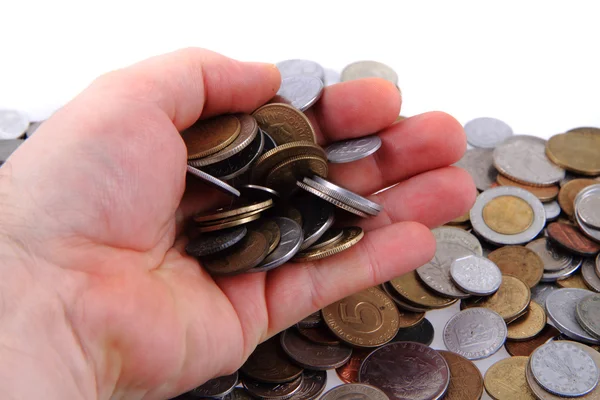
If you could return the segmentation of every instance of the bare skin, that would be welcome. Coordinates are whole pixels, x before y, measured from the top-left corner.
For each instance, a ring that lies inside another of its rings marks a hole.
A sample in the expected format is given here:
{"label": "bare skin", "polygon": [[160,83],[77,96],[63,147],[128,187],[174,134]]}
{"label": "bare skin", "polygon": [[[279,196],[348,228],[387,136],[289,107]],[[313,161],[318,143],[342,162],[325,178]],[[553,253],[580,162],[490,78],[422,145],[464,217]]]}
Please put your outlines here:
{"label": "bare skin", "polygon": [[331,166],[330,180],[366,196],[386,187],[397,186],[372,197],[386,208],[378,217],[358,221],[367,232],[364,239],[352,249],[319,262],[286,265],[271,272],[213,279],[184,251],[187,238],[181,234],[182,222],[193,213],[215,206],[225,196],[185,175],[186,150],[179,133],[198,119],[229,112],[250,112],[271,99],[279,87],[280,75],[274,65],[239,62],[203,49],[187,49],[154,58],[100,77],[71,102],[57,112],[0,167],[0,358],[0,384],[4,398],[85,399],[166,399],[190,389],[214,377],[235,372],[259,343],[333,301],[415,269],[433,258],[435,242],[429,230],[467,212],[477,194],[470,177],[462,170],[448,166],[461,158],[467,144],[460,123],[441,112],[426,113],[392,124],[400,110],[401,99],[395,87],[379,78],[348,82],[328,87],[317,105],[307,112],[318,133],[319,144],[378,133],[384,146],[374,155],[354,163]]}

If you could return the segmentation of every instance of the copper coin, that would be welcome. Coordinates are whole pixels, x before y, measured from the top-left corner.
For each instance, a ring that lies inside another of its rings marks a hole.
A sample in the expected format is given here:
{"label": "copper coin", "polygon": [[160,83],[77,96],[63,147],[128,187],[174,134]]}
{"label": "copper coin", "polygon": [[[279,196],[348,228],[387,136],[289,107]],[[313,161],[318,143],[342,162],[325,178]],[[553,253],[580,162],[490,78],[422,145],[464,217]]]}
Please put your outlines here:
{"label": "copper coin", "polygon": [[331,345],[322,345],[309,341],[303,337],[294,329],[288,329],[280,335],[282,348],[290,358],[299,365],[312,370],[326,370],[336,368],[344,364],[350,359],[352,352],[352,348],[344,345],[333,346]]}
{"label": "copper coin", "polygon": [[600,252],[600,244],[597,243],[584,236],[578,228],[572,225],[559,222],[554,222],[547,226],[547,233],[550,240],[554,243],[570,251],[583,256],[593,256]]}
{"label": "copper coin", "polygon": [[241,130],[241,125],[239,120],[233,115],[223,115],[212,118],[198,121],[181,133],[182,138],[187,148],[189,160],[205,157],[218,152],[226,147],[236,139]]}
{"label": "copper coin", "polygon": [[341,343],[339,339],[324,325],[320,325],[310,328],[297,328],[299,334],[310,341],[317,344],[326,345],[340,345]]}
{"label": "copper coin", "polygon": [[531,299],[531,295],[529,287],[521,280],[515,276],[503,275],[501,287],[493,295],[485,297],[473,297],[461,300],[461,307],[467,308],[478,307],[482,307],[490,309],[496,312],[508,323],[526,312]]}
{"label": "copper coin", "polygon": [[396,335],[392,340],[392,342],[416,342],[428,345],[432,343],[434,336],[434,328],[430,321],[425,318],[418,324],[414,326],[400,329]]}
{"label": "copper coin", "polygon": [[242,382],[245,388],[256,398],[267,400],[278,400],[287,399],[299,391],[303,382],[303,374],[291,381],[283,383],[265,383],[244,377]]}
{"label": "copper coin", "polygon": [[539,283],[543,275],[544,269],[544,265],[542,259],[533,251],[523,246],[504,246],[488,254],[488,259],[492,261],[499,267],[503,274],[512,275],[517,277],[527,284],[530,288]]}
{"label": "copper coin", "polygon": [[443,308],[455,303],[456,299],[445,297],[437,294],[424,285],[418,277],[417,273],[413,270],[406,273],[389,281],[390,286],[402,297],[408,302],[426,308]]}
{"label": "copper coin", "polygon": [[518,187],[524,189],[528,191],[537,197],[540,201],[545,202],[551,201],[555,199],[558,195],[559,191],[559,186],[555,185],[550,186],[546,187],[540,187],[532,186],[520,183],[513,180],[498,173],[497,180],[498,184],[502,186],[513,186]]}
{"label": "copper coin", "polygon": [[202,266],[214,275],[232,275],[244,272],[260,264],[268,254],[269,244],[264,236],[260,232],[250,230],[241,241],[225,250],[218,253],[200,258]]}
{"label": "copper coin", "polygon": [[298,328],[313,328],[318,326],[322,324],[324,322],[323,321],[320,309],[319,311],[313,313],[308,316],[297,323]]}
{"label": "copper coin", "polygon": [[547,324],[538,335],[531,339],[524,341],[505,341],[505,347],[508,353],[513,356],[530,356],[533,351],[548,341],[560,335],[559,331],[551,325]]}
{"label": "copper coin", "polygon": [[528,307],[527,313],[507,325],[507,340],[521,341],[531,339],[540,333],[546,325],[547,319],[544,308],[532,300]]}
{"label": "copper coin", "polygon": [[579,192],[583,189],[588,186],[593,185],[599,183],[596,180],[583,178],[584,179],[575,179],[570,181],[561,187],[558,197],[558,201],[561,208],[563,212],[571,218],[574,216],[574,202],[575,198]]}
{"label": "copper coin", "polygon": [[372,349],[368,349],[354,348],[350,360],[345,364],[335,369],[338,376],[343,382],[348,383],[358,383],[358,371],[363,361],[373,350]]}
{"label": "copper coin", "polygon": [[267,133],[279,145],[299,141],[309,141],[316,144],[316,136],[313,128],[307,117],[299,110],[289,105],[281,103],[271,103],[263,106],[258,109],[252,114],[258,122],[259,127]]}
{"label": "copper coin", "polygon": [[447,363],[450,371],[450,383],[446,393],[443,398],[445,400],[479,400],[482,395],[484,387],[484,381],[478,367],[471,361],[453,352],[442,350],[437,351],[443,356]]}
{"label": "copper coin", "polygon": [[293,363],[281,348],[279,335],[275,336],[260,344],[257,347],[242,366],[240,370],[244,375],[252,379],[263,382],[276,383],[290,382],[299,377],[303,373],[303,368]]}

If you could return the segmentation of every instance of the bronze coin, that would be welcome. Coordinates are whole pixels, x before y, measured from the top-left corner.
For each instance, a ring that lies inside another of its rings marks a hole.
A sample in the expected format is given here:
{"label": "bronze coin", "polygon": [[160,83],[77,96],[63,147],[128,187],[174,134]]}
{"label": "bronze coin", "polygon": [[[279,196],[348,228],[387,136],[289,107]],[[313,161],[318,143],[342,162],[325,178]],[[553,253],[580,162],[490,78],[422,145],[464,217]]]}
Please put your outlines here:
{"label": "bronze coin", "polygon": [[287,161],[293,157],[304,156],[316,157],[326,161],[326,152],[319,146],[309,141],[298,141],[280,145],[267,152],[258,158],[252,168],[251,177],[252,183],[259,185],[264,184],[270,171],[281,163]]}
{"label": "bronze coin", "polygon": [[558,195],[559,191],[559,187],[556,185],[545,187],[540,187],[532,186],[520,183],[513,180],[503,175],[498,174],[497,179],[498,184],[502,186],[511,186],[518,187],[524,189],[528,191],[538,198],[541,202],[546,202],[554,200]]}
{"label": "bronze coin", "polygon": [[309,248],[314,250],[319,249],[333,245],[341,241],[343,237],[343,230],[339,228],[330,228],[311,246]]}
{"label": "bronze coin", "polygon": [[310,328],[305,328],[297,327],[298,333],[306,339],[314,343],[325,345],[333,345],[333,346],[341,344],[340,340],[324,325],[320,325]]}
{"label": "bronze coin", "polygon": [[302,328],[313,328],[318,326],[322,324],[324,322],[323,321],[320,309],[319,311],[313,313],[308,316],[297,323],[297,327]]}
{"label": "bronze coin", "polygon": [[250,213],[255,211],[262,210],[272,207],[273,203],[273,199],[268,199],[264,201],[254,202],[250,202],[243,200],[239,201],[235,201],[229,206],[216,209],[194,215],[194,221],[202,223],[215,222],[226,218],[230,218]]}
{"label": "bronze coin", "polygon": [[293,192],[296,188],[296,182],[303,179],[304,177],[316,175],[322,177],[327,177],[328,171],[327,161],[321,157],[306,155],[301,155],[292,157],[274,166],[267,174],[265,182],[266,186],[271,187],[283,194]]}
{"label": "bronze coin", "polygon": [[538,284],[543,276],[544,268],[543,262],[539,255],[532,250],[523,246],[505,246],[495,250],[488,254],[488,259],[494,262],[504,274],[516,276],[524,282],[531,288]]}
{"label": "bronze coin", "polygon": [[[224,400],[254,400],[255,398],[245,389],[240,387],[236,387],[233,391],[221,399]],[[179,398],[176,399],[179,400]]]}
{"label": "bronze coin", "polygon": [[263,234],[267,240],[269,244],[268,253],[269,254],[276,248],[280,241],[281,237],[281,233],[279,227],[275,221],[271,219],[260,219],[255,223],[256,225],[252,226],[252,229],[256,230]]}
{"label": "bronze coin", "polygon": [[200,258],[202,266],[214,275],[232,275],[244,272],[260,264],[268,254],[269,244],[264,235],[257,231],[250,230],[242,240],[236,244],[218,253]]}
{"label": "bronze coin", "polygon": [[505,341],[505,347],[508,353],[513,356],[530,356],[533,351],[548,341],[560,335],[559,331],[551,325],[547,324],[538,335],[531,339],[523,341]]}
{"label": "bronze coin", "polygon": [[424,344],[429,346],[432,342],[434,337],[434,328],[430,321],[425,318],[421,322],[414,326],[400,329],[396,335],[392,340],[392,342],[415,342]]}
{"label": "bronze coin", "polygon": [[456,302],[456,299],[449,298],[441,296],[434,292],[424,285],[418,277],[417,273],[413,270],[406,273],[389,281],[390,286],[403,298],[410,304],[414,304],[424,308],[445,308]]}
{"label": "bronze coin", "polygon": [[286,354],[299,365],[312,370],[320,370],[322,371],[335,368],[345,364],[349,360],[352,353],[352,348],[344,345],[333,346],[331,345],[322,345],[309,341],[303,337],[294,329],[288,329],[281,334],[281,345]]}
{"label": "bronze coin", "polygon": [[509,195],[493,198],[483,207],[482,214],[485,224],[491,229],[500,234],[513,235],[523,232],[529,228],[534,220],[534,213],[532,207],[524,200],[518,197]]}
{"label": "bronze coin", "polygon": [[559,222],[555,222],[548,225],[546,230],[549,238],[552,242],[567,250],[582,256],[593,256],[600,252],[600,244],[597,243],[584,236],[576,226]]}
{"label": "bronze coin", "polygon": [[512,340],[519,341],[531,339],[540,333],[546,325],[547,319],[544,307],[541,306],[534,301],[529,304],[526,314],[511,322],[507,327],[507,340]]}
{"label": "bronze coin", "polygon": [[424,313],[431,309],[418,306],[407,302],[400,296],[398,294],[389,284],[389,282],[385,282],[379,286],[396,304],[398,308],[399,312],[402,311],[408,311],[418,313]]}
{"label": "bronze coin", "polygon": [[292,260],[294,262],[305,262],[319,260],[342,252],[357,244],[364,236],[364,231],[359,227],[345,227],[343,230],[343,236],[339,241],[335,242],[328,246],[317,248],[318,249],[309,248],[296,254]]}
{"label": "bronze coin", "polygon": [[546,153],[549,159],[558,165],[566,169],[580,174],[593,176],[600,174],[600,159],[597,154],[600,154],[600,135],[596,129],[587,128],[553,136],[547,141],[546,148]]}
{"label": "bronze coin", "polygon": [[376,347],[386,343],[393,339],[399,328],[399,317],[398,310],[393,301],[381,290],[374,286],[333,303],[323,308],[322,313],[325,322],[332,332],[346,343],[359,347]]}
{"label": "bronze coin", "polygon": [[309,141],[316,144],[316,136],[313,128],[307,117],[299,110],[289,105],[281,103],[271,103],[263,106],[258,109],[252,114],[258,122],[259,127],[263,130],[279,145],[299,141]]}
{"label": "bronze coin", "polygon": [[343,382],[348,383],[358,383],[358,371],[363,361],[373,350],[372,349],[368,349],[354,348],[350,360],[345,364],[335,369],[338,376]]}
{"label": "bronze coin", "polygon": [[248,216],[238,216],[230,218],[223,222],[212,223],[203,225],[197,225],[195,229],[199,232],[211,232],[229,228],[245,224],[259,219],[261,215],[260,212],[252,213]]}
{"label": "bronze coin", "polygon": [[299,377],[303,373],[303,368],[293,363],[281,348],[279,335],[275,336],[260,344],[257,347],[242,366],[240,370],[245,376],[261,382],[276,383],[290,382]]}
{"label": "bronze coin", "polygon": [[240,132],[241,128],[240,120],[234,115],[223,115],[203,120],[199,120],[180,134],[187,148],[189,160],[205,157],[218,152],[226,147],[236,139]]}
{"label": "bronze coin", "polygon": [[268,399],[276,400],[287,399],[299,391],[303,382],[303,376],[301,373],[298,377],[291,381],[283,383],[266,383],[254,380],[250,378],[244,377],[242,381],[243,385],[254,398],[263,399],[267,400]]}
{"label": "bronze coin", "polygon": [[579,192],[583,189],[588,186],[593,185],[598,183],[598,181],[591,179],[587,179],[575,179],[568,182],[564,185],[561,188],[558,195],[558,201],[561,208],[565,214],[572,218],[573,218],[574,214],[574,202],[575,198]]}
{"label": "bronze coin", "polygon": [[446,392],[443,398],[445,400],[479,400],[483,393],[484,385],[484,381],[478,367],[471,361],[453,352],[442,350],[437,350],[446,361],[450,370],[450,383]]}
{"label": "bronze coin", "polygon": [[526,367],[530,357],[517,356],[501,360],[492,365],[487,371],[485,375],[484,382],[486,392],[494,399],[529,400],[537,400],[531,391],[525,377]]}
{"label": "bronze coin", "polygon": [[582,276],[579,271],[574,274],[564,279],[560,279],[556,281],[557,285],[562,288],[577,288],[589,290],[589,289]]}

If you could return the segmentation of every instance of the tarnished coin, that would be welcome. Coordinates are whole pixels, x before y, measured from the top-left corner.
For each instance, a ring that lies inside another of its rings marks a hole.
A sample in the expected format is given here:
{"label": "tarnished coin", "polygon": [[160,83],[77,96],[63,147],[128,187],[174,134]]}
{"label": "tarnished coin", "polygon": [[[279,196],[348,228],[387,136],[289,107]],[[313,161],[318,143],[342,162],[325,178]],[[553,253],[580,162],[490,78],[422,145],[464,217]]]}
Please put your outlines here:
{"label": "tarnished coin", "polygon": [[529,387],[526,380],[525,373],[526,368],[529,361],[529,357],[524,357],[513,357],[501,360],[489,367],[485,375],[484,382],[486,391],[493,399],[528,400],[537,400]]}
{"label": "tarnished coin", "polygon": [[253,165],[251,177],[253,184],[263,184],[271,170],[277,166],[293,157],[305,156],[317,157],[321,158],[325,161],[326,157],[324,150],[312,142],[306,141],[297,141],[281,145],[265,153],[257,159],[255,164]]}
{"label": "tarnished coin", "polygon": [[364,384],[354,383],[352,384],[346,384],[334,387],[323,395],[320,400],[391,400],[383,391],[373,386]]}
{"label": "tarnished coin", "polygon": [[381,139],[378,136],[372,135],[355,139],[336,142],[331,144],[325,148],[329,162],[334,163],[345,163],[359,160],[373,154],[381,147],[382,143]]}
{"label": "tarnished coin", "polygon": [[364,212],[372,215],[376,215],[383,210],[382,206],[338,185],[334,184],[319,176],[314,176],[310,178],[304,178],[303,182],[331,196],[342,202],[358,209]]}
{"label": "tarnished coin", "polygon": [[343,229],[343,233],[342,237],[339,241],[335,242],[328,246],[322,247],[315,249],[309,248],[301,252],[297,253],[293,260],[295,262],[305,262],[319,260],[339,253],[348,249],[358,243],[364,236],[364,231],[359,227],[348,227]]}
{"label": "tarnished coin", "polygon": [[471,223],[476,233],[492,243],[509,245],[527,243],[536,237],[544,227],[546,222],[544,208],[539,199],[526,190],[508,186],[502,186],[489,189],[479,195],[470,212]]}
{"label": "tarnished coin", "polygon": [[275,102],[288,104],[302,111],[304,111],[309,108],[319,100],[323,92],[324,86],[323,80],[321,78],[307,75],[296,75],[283,78],[279,89],[275,98]]}
{"label": "tarnished coin", "polygon": [[313,313],[308,316],[297,323],[297,327],[300,328],[308,328],[308,329],[316,327],[322,325],[323,321],[320,309],[319,311]]}
{"label": "tarnished coin", "polygon": [[361,365],[364,360],[374,349],[368,349],[354,348],[350,359],[347,363],[340,367],[336,368],[336,372],[338,376],[343,382],[348,383],[358,383],[358,372]]}
{"label": "tarnished coin", "polygon": [[316,62],[310,60],[300,59],[292,59],[288,60],[284,60],[277,63],[276,65],[280,72],[282,79],[292,76],[302,75],[303,76],[310,76],[318,78],[322,80],[324,79],[324,70],[322,66]]}
{"label": "tarnished coin", "polygon": [[240,133],[241,129],[241,123],[235,115],[223,115],[198,121],[181,133],[182,138],[187,147],[189,160],[205,157],[218,152],[226,147],[234,141]]}
{"label": "tarnished coin", "polygon": [[444,296],[456,298],[465,298],[471,295],[462,291],[453,283],[450,273],[451,263],[456,259],[471,255],[482,256],[482,248],[477,238],[469,233],[456,228],[446,227],[440,227],[432,230],[436,240],[436,250],[434,258],[428,263],[420,267],[416,270],[422,281],[430,288],[436,292]]}
{"label": "tarnished coin", "polygon": [[559,191],[559,187],[555,185],[544,187],[538,187],[524,184],[514,181],[509,178],[499,174],[497,177],[497,183],[502,186],[511,186],[518,187],[524,189],[528,191],[537,197],[540,201],[544,202],[548,202],[553,200],[557,198]]}
{"label": "tarnished coin", "polygon": [[546,299],[548,295],[559,288],[553,283],[545,283],[541,282],[531,289],[531,300],[534,301],[545,309]]}
{"label": "tarnished coin", "polygon": [[562,396],[573,397],[582,396],[590,392],[597,386],[599,377],[598,367],[592,358],[587,352],[568,342],[564,341],[552,341],[542,346],[532,353],[530,361],[530,367],[534,378],[543,388],[552,393]]}
{"label": "tarnished coin", "polygon": [[489,149],[468,149],[460,160],[453,165],[465,169],[472,177],[476,187],[479,191],[484,191],[492,187],[492,184],[495,183],[498,175],[497,171],[493,165],[493,150]]}
{"label": "tarnished coin", "polygon": [[504,274],[516,276],[524,282],[531,288],[535,287],[541,280],[544,270],[544,263],[537,253],[532,250],[522,246],[504,246],[488,254],[488,258],[495,263]]}
{"label": "tarnished coin", "polygon": [[303,373],[303,380],[299,390],[290,397],[289,400],[312,400],[317,398],[324,390],[326,386],[327,380],[327,373],[324,371],[313,371],[305,370]]}
{"label": "tarnished coin", "polygon": [[280,242],[273,252],[272,252],[257,266],[249,270],[249,272],[265,272],[278,267],[287,262],[298,252],[303,240],[302,228],[294,221],[288,218],[282,217],[274,217],[273,219],[278,225],[280,232]]}
{"label": "tarnished coin", "polygon": [[493,261],[482,257],[471,255],[454,260],[451,265],[450,272],[453,282],[462,290],[470,294],[482,296],[490,295],[496,292],[502,282],[502,274],[500,270]]}
{"label": "tarnished coin", "polygon": [[585,179],[574,179],[562,186],[559,192],[558,199],[561,208],[568,217],[572,218],[574,215],[574,205],[575,199],[579,193],[585,188],[592,185],[598,184],[598,181],[591,179],[583,178]]}
{"label": "tarnished coin", "polygon": [[277,400],[288,399],[300,390],[303,382],[303,374],[291,381],[283,383],[265,383],[244,377],[242,381],[245,388],[256,398],[267,400]]}
{"label": "tarnished coin", "polygon": [[600,294],[592,294],[579,301],[576,307],[576,318],[580,325],[591,335],[600,340]]}
{"label": "tarnished coin", "polygon": [[507,340],[521,341],[531,339],[540,333],[546,325],[547,320],[544,308],[535,302],[530,302],[527,313],[512,322],[508,326]]}
{"label": "tarnished coin", "polygon": [[330,228],[313,244],[310,247],[311,250],[316,250],[324,248],[337,243],[343,238],[344,231],[339,228]]}
{"label": "tarnished coin", "polygon": [[240,369],[245,376],[263,382],[278,383],[289,382],[301,376],[303,369],[291,361],[281,347],[280,342],[280,337],[277,335],[258,345]]}
{"label": "tarnished coin", "polygon": [[440,353],[423,344],[411,342],[394,342],[381,347],[372,352],[364,361],[359,371],[359,381],[378,387],[393,400],[412,399],[434,400],[441,398],[446,391],[450,381],[450,373],[448,365]]}
{"label": "tarnished coin", "polygon": [[600,245],[584,236],[575,226],[568,224],[559,222],[555,222],[548,225],[546,230],[549,238],[553,243],[576,254],[584,256],[594,256],[600,252]]}
{"label": "tarnished coin", "polygon": [[197,257],[204,256],[222,251],[238,243],[247,234],[247,229],[245,226],[241,226],[225,230],[218,231],[214,233],[201,235],[189,242],[186,246],[186,250],[187,254]]}
{"label": "tarnished coin", "polygon": [[375,347],[386,343],[393,339],[399,328],[399,320],[398,311],[394,303],[384,292],[377,288],[371,287],[329,305],[322,309],[322,314],[325,322],[335,335],[345,342],[358,347]]}
{"label": "tarnished coin", "polygon": [[337,346],[341,344],[341,341],[333,334],[329,328],[322,324],[317,325],[317,326],[309,328],[305,328],[297,327],[297,332],[304,338],[314,343],[327,346]]}
{"label": "tarnished coin", "polygon": [[598,157],[600,153],[600,133],[589,131],[578,131],[555,135],[548,140],[546,147],[546,154],[556,164],[568,170],[585,175],[600,175],[600,161]]}
{"label": "tarnished coin", "polygon": [[544,264],[544,271],[557,271],[568,267],[571,263],[573,259],[572,255],[555,248],[546,237],[537,239],[527,244],[526,247],[534,251],[542,260]]}
{"label": "tarnished coin", "polygon": [[547,323],[540,333],[534,337],[528,340],[519,341],[507,340],[505,343],[505,347],[508,353],[513,356],[530,356],[533,351],[542,345],[559,336],[560,332],[555,328]]}
{"label": "tarnished coin", "polygon": [[294,107],[283,103],[271,103],[263,106],[258,109],[252,114],[257,121],[260,128],[266,132],[279,145],[297,141],[306,141],[316,143],[316,138],[314,130],[308,118],[300,111]]}
{"label": "tarnished coin", "polygon": [[477,148],[494,148],[508,138],[513,135],[513,130],[509,125],[499,119],[487,117],[479,117],[468,122],[464,125],[464,129],[468,143]]}
{"label": "tarnished coin", "polygon": [[600,184],[595,184],[585,188],[577,195],[575,203],[575,209],[578,216],[585,224],[593,228],[600,229]]}
{"label": "tarnished coin", "polygon": [[220,398],[232,392],[235,387],[238,383],[238,373],[236,372],[233,374],[212,379],[202,385],[193,389],[186,394],[189,396],[195,398],[214,397],[218,397]]}
{"label": "tarnished coin", "polygon": [[6,162],[9,157],[24,141],[23,139],[13,139],[11,140],[0,140],[0,166]]}
{"label": "tarnished coin", "polygon": [[28,127],[30,122],[27,116],[19,111],[7,109],[0,109],[0,140],[16,139],[23,136]]}
{"label": "tarnished coin", "polygon": [[210,175],[205,172],[198,169],[192,166],[188,165],[187,168],[187,173],[191,174],[199,178],[212,187],[219,190],[224,193],[238,197],[240,197],[240,193],[237,189],[223,181]]}
{"label": "tarnished coin", "polygon": [[546,301],[546,306],[548,317],[563,334],[575,340],[592,344],[600,344],[600,340],[593,337],[581,327],[576,317],[576,312],[577,304],[584,298],[594,292],[582,289],[564,288],[555,291],[549,295]]}
{"label": "tarnished coin", "polygon": [[574,257],[570,265],[563,269],[557,271],[549,272],[544,272],[542,277],[541,282],[556,282],[559,280],[563,280],[574,274],[578,270],[582,263],[582,258],[578,257]]}
{"label": "tarnished coin", "polygon": [[372,77],[382,78],[392,83],[397,86],[398,84],[398,77],[395,71],[387,65],[380,62],[368,60],[354,62],[348,65],[341,71],[341,80],[342,82]]}
{"label": "tarnished coin", "polygon": [[595,268],[597,264],[593,258],[588,258],[583,261],[581,269],[581,273],[584,280],[587,286],[594,291],[600,292],[600,278],[596,272]]}
{"label": "tarnished coin", "polygon": [[246,389],[239,387],[235,387],[234,390],[221,399],[224,400],[254,400],[254,398]]}
{"label": "tarnished coin", "polygon": [[489,309],[483,308],[474,308],[461,311],[450,318],[444,328],[443,335],[443,340],[447,349],[471,360],[475,360],[485,358],[495,353],[501,348],[505,341],[507,336],[507,326],[503,318],[497,313]]}
{"label": "tarnished coin", "polygon": [[556,201],[549,201],[551,202],[547,202],[543,203],[543,204],[545,211],[546,217],[546,221],[555,221],[559,216],[561,212],[560,204]]}
{"label": "tarnished coin", "polygon": [[390,287],[407,302],[414,304],[419,307],[422,307],[434,309],[447,307],[456,302],[456,299],[441,296],[424,285],[418,277],[417,273],[413,270],[406,273],[389,281]]}
{"label": "tarnished coin", "polygon": [[322,345],[309,341],[303,337],[294,329],[288,329],[281,334],[281,345],[285,352],[294,362],[306,368],[313,370],[326,370],[336,368],[346,363],[350,358],[352,352],[352,348],[347,346]]}
{"label": "tarnished coin", "polygon": [[268,187],[272,187],[284,194],[292,193],[297,189],[296,182],[306,176],[327,176],[328,172],[328,166],[326,161],[322,157],[314,156],[301,155],[292,157],[278,164],[272,168],[266,176],[265,183]]}
{"label": "tarnished coin", "polygon": [[281,237],[281,233],[278,224],[272,219],[261,219],[256,222],[252,229],[259,231],[266,239],[269,245],[268,254],[272,253],[275,249],[279,245]]}
{"label": "tarnished coin", "polygon": [[249,270],[257,266],[264,260],[268,253],[269,245],[264,235],[257,231],[250,230],[238,243],[218,253],[212,254],[201,258],[201,265],[213,275],[232,275],[241,273]]}
{"label": "tarnished coin", "polygon": [[302,227],[304,239],[299,251],[302,251],[310,247],[321,238],[334,222],[334,209],[331,204],[315,196],[303,196],[297,201],[294,204],[301,214],[303,223]]}
{"label": "tarnished coin", "polygon": [[493,158],[495,166],[499,172],[511,178],[516,181],[536,186],[550,186],[560,181],[565,175],[565,171],[561,168],[550,161],[545,154],[546,141],[538,137],[526,135],[517,135],[509,138],[497,146],[494,150]]}
{"label": "tarnished coin", "polygon": [[434,328],[430,321],[426,319],[424,319],[417,324],[413,326],[399,329],[397,334],[392,340],[392,342],[416,342],[424,344],[428,346],[432,343],[434,336]]}
{"label": "tarnished coin", "polygon": [[446,392],[443,398],[445,400],[479,400],[484,390],[484,381],[478,367],[471,361],[453,352],[442,350],[437,350],[444,358],[449,366],[450,374],[450,383]]}

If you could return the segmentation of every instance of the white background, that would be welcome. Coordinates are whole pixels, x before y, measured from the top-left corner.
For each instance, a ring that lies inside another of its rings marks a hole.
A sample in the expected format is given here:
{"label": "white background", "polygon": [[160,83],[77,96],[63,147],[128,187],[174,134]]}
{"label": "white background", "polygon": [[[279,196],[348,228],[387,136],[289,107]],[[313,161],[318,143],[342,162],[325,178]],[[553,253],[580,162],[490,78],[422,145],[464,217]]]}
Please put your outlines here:
{"label": "white background", "polygon": [[[155,1],[134,2],[114,1],[88,2],[4,0],[0,3],[0,107],[24,110],[32,120],[43,119],[87,86],[94,77],[109,70],[125,66],[147,57],[189,46],[204,47],[238,59],[273,62],[291,58],[307,58],[339,71],[350,62],[368,58],[383,62],[397,70],[403,95],[402,115],[408,116],[431,110],[443,110],[453,115],[463,124],[474,117],[491,116],[504,120],[517,132],[547,137],[577,126],[600,126],[600,101],[599,10],[594,1],[504,1],[500,2],[468,1],[288,1]],[[441,329],[449,310],[430,313],[438,328],[433,347],[442,348]],[[484,371],[498,356],[477,363]]]}

